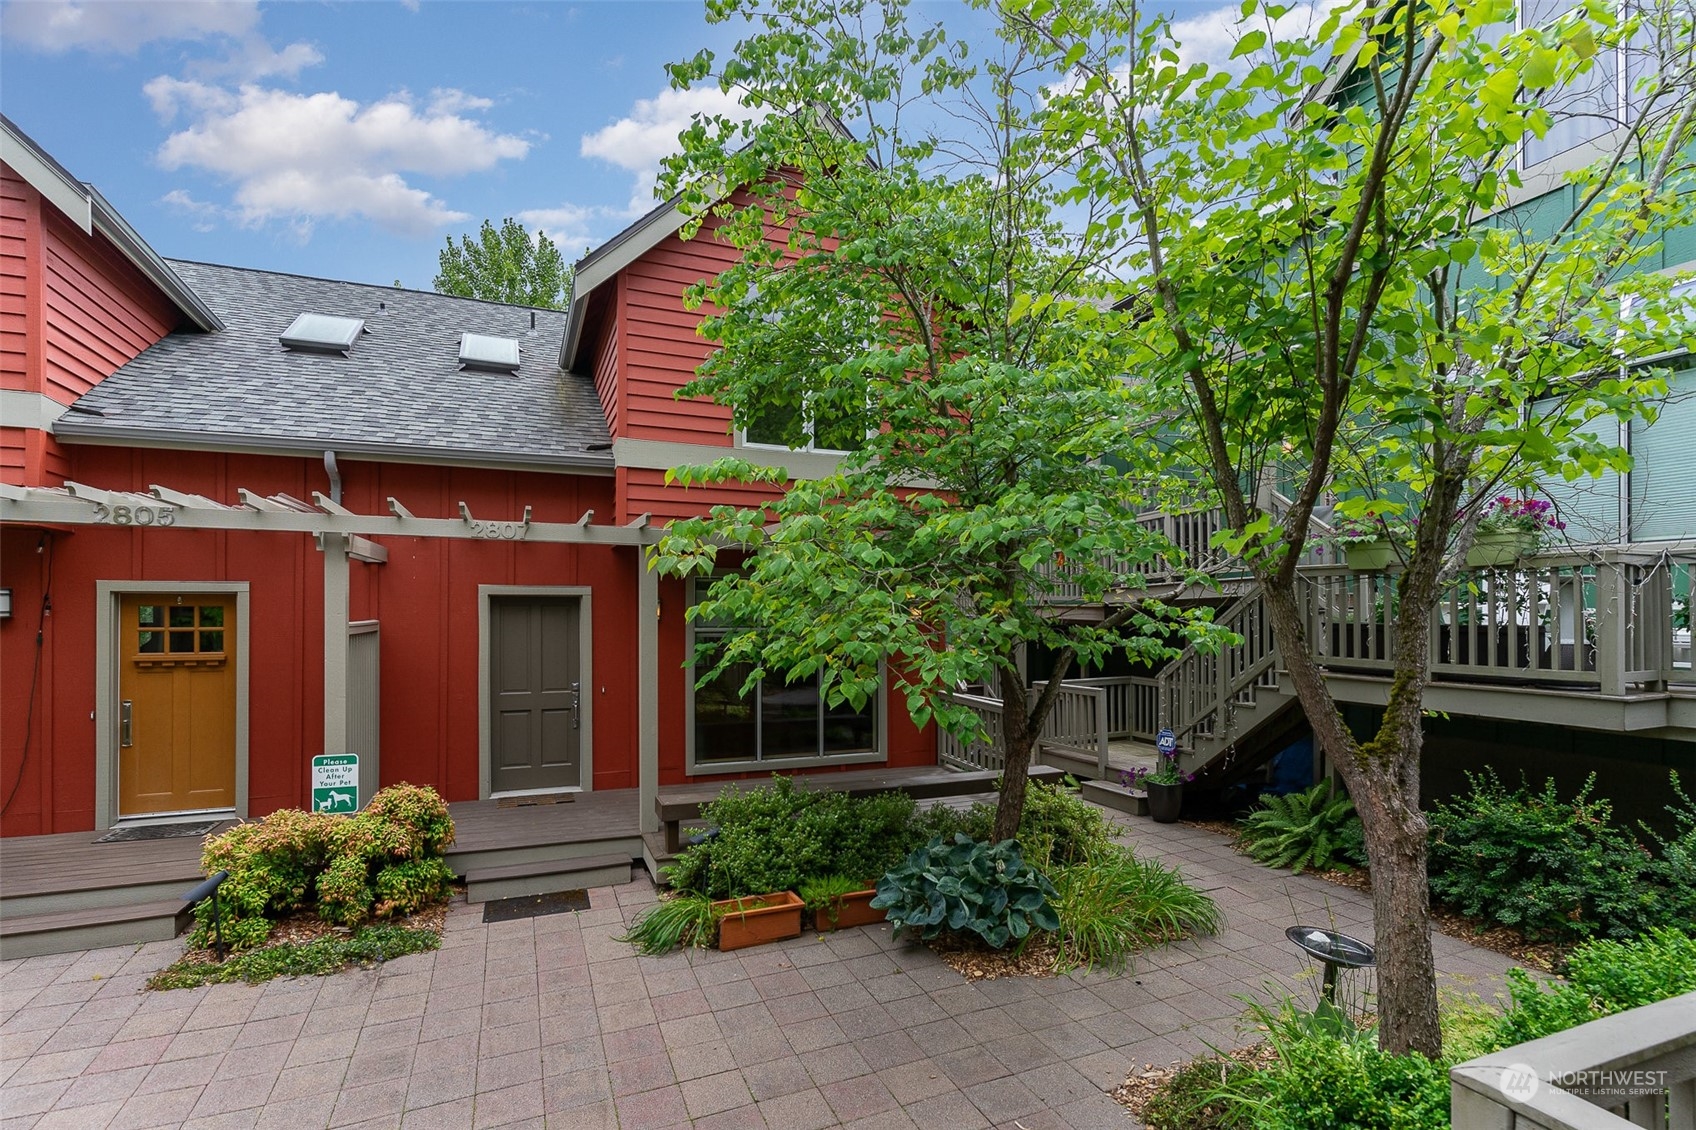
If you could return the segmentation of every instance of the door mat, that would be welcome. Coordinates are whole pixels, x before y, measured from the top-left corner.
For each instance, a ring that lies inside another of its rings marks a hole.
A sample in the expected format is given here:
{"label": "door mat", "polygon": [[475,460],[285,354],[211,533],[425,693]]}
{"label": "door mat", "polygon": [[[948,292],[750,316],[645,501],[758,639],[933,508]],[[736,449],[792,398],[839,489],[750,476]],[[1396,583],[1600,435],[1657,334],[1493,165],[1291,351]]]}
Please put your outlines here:
{"label": "door mat", "polygon": [[208,820],[182,823],[128,826],[115,828],[93,842],[98,844],[103,843],[130,842],[194,836],[203,836],[219,826],[223,820]]}
{"label": "door mat", "polygon": [[484,904],[483,923],[512,921],[590,909],[590,901],[584,888],[531,896],[525,896],[491,901]]}
{"label": "door mat", "polygon": [[504,809],[570,803],[574,802],[575,794],[569,793],[559,794],[542,794],[531,796],[520,796],[501,798],[497,800],[497,808]]}

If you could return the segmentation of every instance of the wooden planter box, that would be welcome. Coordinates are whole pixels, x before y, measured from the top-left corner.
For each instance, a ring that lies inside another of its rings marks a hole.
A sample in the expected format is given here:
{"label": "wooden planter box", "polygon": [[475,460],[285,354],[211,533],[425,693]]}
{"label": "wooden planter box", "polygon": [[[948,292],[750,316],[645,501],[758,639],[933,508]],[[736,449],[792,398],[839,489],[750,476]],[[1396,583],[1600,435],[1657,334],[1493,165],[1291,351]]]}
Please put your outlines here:
{"label": "wooden planter box", "polygon": [[801,932],[801,913],[804,903],[794,892],[785,891],[713,902],[712,907],[719,920],[719,950],[727,951],[799,936]]}
{"label": "wooden planter box", "polygon": [[881,922],[887,919],[887,909],[874,909],[869,904],[876,893],[875,889],[867,889],[860,891],[852,892],[834,899],[825,907],[814,913],[815,930],[820,933]]}

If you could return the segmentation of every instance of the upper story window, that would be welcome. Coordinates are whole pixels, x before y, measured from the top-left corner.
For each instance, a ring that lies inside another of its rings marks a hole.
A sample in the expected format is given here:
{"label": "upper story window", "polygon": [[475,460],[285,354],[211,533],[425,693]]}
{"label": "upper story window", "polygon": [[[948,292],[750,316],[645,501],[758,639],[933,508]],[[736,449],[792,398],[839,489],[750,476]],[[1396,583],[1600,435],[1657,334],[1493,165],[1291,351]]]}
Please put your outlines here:
{"label": "upper story window", "polygon": [[835,413],[816,409],[812,403],[804,406],[785,406],[763,412],[750,421],[744,432],[744,443],[748,445],[820,452],[845,453],[859,450],[865,444],[867,425],[865,412]]}
{"label": "upper story window", "polygon": [[[1529,171],[1590,141],[1612,134],[1629,120],[1637,101],[1632,88],[1654,69],[1654,56],[1648,49],[1649,36],[1641,31],[1633,44],[1602,48],[1588,72],[1543,92],[1540,104],[1553,115],[1553,123],[1543,138],[1527,137],[1521,149],[1521,166]],[[1519,28],[1524,29],[1548,26],[1580,7],[1579,0],[1525,0],[1520,9]]]}

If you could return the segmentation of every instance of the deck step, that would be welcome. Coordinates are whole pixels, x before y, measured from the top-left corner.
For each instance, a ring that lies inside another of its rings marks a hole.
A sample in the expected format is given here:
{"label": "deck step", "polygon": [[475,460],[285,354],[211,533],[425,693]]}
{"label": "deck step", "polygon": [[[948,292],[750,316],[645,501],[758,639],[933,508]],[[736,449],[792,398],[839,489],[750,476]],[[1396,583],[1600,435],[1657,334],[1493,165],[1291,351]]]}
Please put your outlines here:
{"label": "deck step", "polygon": [[632,857],[627,854],[589,856],[560,860],[515,863],[502,866],[481,867],[465,873],[468,903],[477,903],[591,887],[623,884],[631,881]]}
{"label": "deck step", "polygon": [[1080,795],[1084,799],[1109,808],[1139,816],[1145,816],[1149,813],[1146,792],[1126,788],[1114,782],[1092,780],[1081,782]]}
{"label": "deck step", "polygon": [[96,948],[173,939],[189,925],[192,917],[188,905],[178,898],[117,907],[97,907],[6,918],[0,921],[0,959],[13,959]]}

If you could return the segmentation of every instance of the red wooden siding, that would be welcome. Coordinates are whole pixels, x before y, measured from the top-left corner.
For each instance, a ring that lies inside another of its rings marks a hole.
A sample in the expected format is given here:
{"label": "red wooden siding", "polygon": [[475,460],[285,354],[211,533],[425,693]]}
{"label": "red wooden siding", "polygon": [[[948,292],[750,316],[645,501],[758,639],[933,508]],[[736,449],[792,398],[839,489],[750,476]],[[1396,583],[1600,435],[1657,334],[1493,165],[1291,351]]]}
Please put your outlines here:
{"label": "red wooden siding", "polygon": [[32,292],[30,280],[36,258],[32,253],[31,244],[38,241],[34,228],[39,209],[39,195],[8,166],[0,165],[0,389],[27,390],[32,338],[29,332],[29,296]]}
{"label": "red wooden siding", "polygon": [[[619,338],[616,302],[610,304],[614,312],[606,319],[597,337],[593,378],[606,421],[609,434],[614,440],[621,436],[621,393],[618,377],[619,354],[618,349]],[[614,281],[617,287],[622,290],[622,282]]]}
{"label": "red wooden siding", "polygon": [[[87,527],[56,533],[9,526],[0,531],[0,571],[14,591],[14,617],[0,632],[0,787],[20,782],[0,821],[0,834],[13,835],[82,830],[94,827],[96,581],[246,581],[249,585],[249,811],[255,815],[306,802],[310,756],[322,751],[322,558],[306,535]],[[476,798],[479,790],[479,585],[582,585],[592,589],[594,788],[634,787],[636,735],[636,555],[628,548],[391,538],[387,565],[351,565],[350,618],[381,621],[381,780],[432,784],[451,799]],[[607,478],[343,461],[344,503],[357,511],[381,513],[391,494],[421,516],[456,517],[462,499],[480,516],[517,518],[529,504],[537,521],[574,522],[585,508],[612,513],[612,480]],[[232,503],[238,487],[304,497],[329,487],[317,460],[75,446],[74,477],[112,489],[142,489],[154,482]],[[51,573],[51,613],[41,617],[41,595]],[[40,676],[34,680],[37,628],[42,628]]]}
{"label": "red wooden siding", "polygon": [[696,330],[706,310],[686,310],[683,300],[684,289],[703,279],[712,277],[736,261],[738,254],[733,246],[714,237],[717,224],[711,218],[691,241],[672,234],[621,273],[619,299],[626,434],[632,438],[730,447],[730,409],[702,400],[680,401],[674,395],[713,348]]}
{"label": "red wooden siding", "polygon": [[775,499],[779,492],[774,488],[755,485],[718,485],[688,488],[676,485],[665,485],[665,471],[639,468],[631,468],[621,472],[621,494],[628,517],[632,518],[643,513],[651,514],[656,524],[663,524],[680,517],[699,516],[715,505],[758,506]]}
{"label": "red wooden siding", "polygon": [[148,280],[101,237],[87,237],[52,209],[43,209],[44,260],[42,277],[43,365],[41,390],[60,403],[70,403],[171,331],[177,323],[176,311]]}

